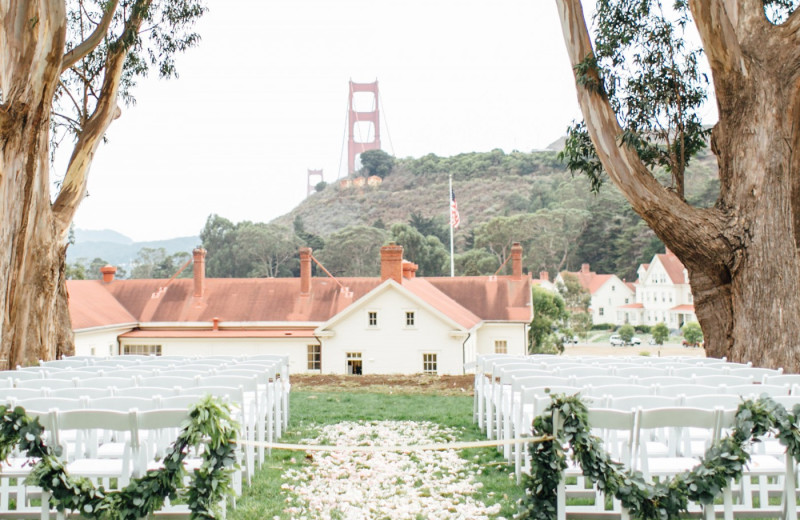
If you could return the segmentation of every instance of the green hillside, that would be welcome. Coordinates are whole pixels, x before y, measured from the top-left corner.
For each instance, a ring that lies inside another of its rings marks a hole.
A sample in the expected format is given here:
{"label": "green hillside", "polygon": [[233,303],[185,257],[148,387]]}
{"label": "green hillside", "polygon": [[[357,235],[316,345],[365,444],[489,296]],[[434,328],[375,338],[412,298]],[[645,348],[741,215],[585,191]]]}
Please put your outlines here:
{"label": "green hillside", "polygon": [[[590,263],[592,270],[619,275],[632,281],[639,263],[649,261],[653,254],[663,251],[663,246],[610,182],[596,194],[591,192],[588,179],[572,176],[558,159],[556,152],[510,153],[494,150],[486,153],[467,153],[445,158],[432,155],[397,160],[394,167],[379,186],[341,187],[339,180],[310,196],[292,211],[272,222],[290,229],[299,221],[307,235],[317,235],[323,239],[352,226],[379,227],[390,236],[392,224],[426,220],[437,228],[435,234],[448,248],[447,225],[449,216],[448,177],[452,173],[454,189],[462,222],[455,234],[455,247],[459,262],[456,270],[468,275],[495,269],[506,256],[511,240],[521,241],[526,248],[525,268],[536,273],[545,269],[552,275],[560,269],[577,270],[582,263]],[[719,185],[713,156],[707,152],[692,163],[687,174],[687,200],[694,204],[708,206],[714,204]]]}

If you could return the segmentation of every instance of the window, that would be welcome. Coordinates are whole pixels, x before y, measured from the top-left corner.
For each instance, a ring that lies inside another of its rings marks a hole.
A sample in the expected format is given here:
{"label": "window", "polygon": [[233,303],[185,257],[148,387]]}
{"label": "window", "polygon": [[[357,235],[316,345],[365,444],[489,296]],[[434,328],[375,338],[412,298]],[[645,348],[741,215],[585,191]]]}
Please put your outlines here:
{"label": "window", "polygon": [[415,313],[412,311],[408,311],[405,313],[406,319],[406,326],[409,327],[413,327],[415,324]]}
{"label": "window", "polygon": [[321,345],[317,344],[311,344],[307,346],[307,356],[308,362],[307,366],[308,370],[321,370]]}
{"label": "window", "polygon": [[598,311],[598,315],[600,316],[604,316],[604,308],[602,307],[600,307]]}
{"label": "window", "polygon": [[629,298],[625,298],[624,303],[627,304],[629,303]]}
{"label": "window", "polygon": [[371,327],[377,327],[377,312],[375,311],[369,311],[368,314],[368,325]]}
{"label": "window", "polygon": [[612,292],[614,292],[616,288],[616,286],[612,285],[611,288]]}
{"label": "window", "polygon": [[131,345],[124,345],[122,355],[153,355],[158,356],[162,355],[162,345],[133,344]]}
{"label": "window", "polygon": [[346,373],[349,375],[362,375],[362,356],[361,352],[347,352],[346,355],[347,366],[346,367]]}
{"label": "window", "polygon": [[495,340],[495,353],[498,354],[506,354],[508,353],[507,344],[507,340]]}
{"label": "window", "polygon": [[423,354],[423,374],[437,374],[437,354],[430,353],[426,354]]}

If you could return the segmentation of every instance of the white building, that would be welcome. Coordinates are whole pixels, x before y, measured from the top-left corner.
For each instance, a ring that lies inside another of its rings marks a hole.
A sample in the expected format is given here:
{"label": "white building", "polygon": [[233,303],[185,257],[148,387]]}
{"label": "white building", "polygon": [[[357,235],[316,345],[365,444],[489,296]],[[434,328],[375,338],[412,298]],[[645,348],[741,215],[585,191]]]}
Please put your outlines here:
{"label": "white building", "polygon": [[527,352],[527,329],[532,318],[531,277],[522,274],[522,249],[517,243],[512,250],[512,276],[416,278],[416,265],[402,259],[402,247],[391,244],[381,249],[381,277],[341,278],[311,277],[312,250],[302,247],[300,278],[206,279],[204,264],[205,250],[194,250],[194,279],[114,280],[114,268],[104,268],[104,279],[67,282],[77,355],[153,354],[157,355],[274,354],[289,355],[292,373],[462,374],[464,365],[481,354],[502,353],[521,355]]}
{"label": "white building", "polygon": [[564,283],[564,274],[567,273],[575,276],[579,282],[589,293],[591,297],[591,301],[589,310],[594,324],[607,323],[618,325],[625,324],[624,315],[619,315],[618,308],[634,303],[635,299],[635,292],[632,286],[613,274],[598,274],[591,271],[589,263],[584,263],[579,272],[561,272],[556,278],[556,286]]}
{"label": "white building", "polygon": [[633,325],[642,324],[651,326],[663,321],[670,329],[680,329],[685,322],[697,321],[692,293],[687,270],[677,257],[667,249],[665,254],[656,254],[650,264],[641,264],[637,272],[639,278],[635,284],[636,292],[636,299],[634,303],[620,308],[618,312]]}

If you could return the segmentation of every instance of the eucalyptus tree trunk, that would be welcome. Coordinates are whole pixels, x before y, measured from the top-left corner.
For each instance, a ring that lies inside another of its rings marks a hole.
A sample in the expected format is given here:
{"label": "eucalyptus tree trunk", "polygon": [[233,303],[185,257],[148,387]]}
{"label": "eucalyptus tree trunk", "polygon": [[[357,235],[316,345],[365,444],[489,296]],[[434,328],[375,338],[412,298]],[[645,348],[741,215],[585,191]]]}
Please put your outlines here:
{"label": "eucalyptus tree trunk", "polygon": [[67,18],[65,0],[0,0],[0,176],[0,348],[0,369],[33,364],[40,360],[72,353],[74,349],[65,282],[66,239],[70,223],[86,191],[87,175],[95,152],[112,120],[118,116],[117,97],[125,59],[150,5],[150,0],[138,0],[129,8],[121,34],[104,57],[102,81],[92,93],[97,102],[92,107],[84,107],[73,151],[58,194],[51,200],[50,155],[49,142],[53,105],[61,75],[109,38],[106,32],[112,22],[119,0],[108,0],[91,34],[77,44],[66,50]]}
{"label": "eucalyptus tree trunk", "polygon": [[[0,4],[0,41],[3,104],[0,108],[0,128],[2,144],[0,148],[0,199],[3,205],[0,211],[0,305],[2,309],[0,358],[5,368],[34,363],[38,359],[50,359],[60,352],[69,352],[72,347],[68,335],[58,329],[64,325],[65,295],[63,269],[63,236],[51,212],[49,169],[49,131],[51,103],[58,82],[65,40],[66,20],[63,2],[39,3],[7,0]],[[72,331],[67,320],[67,331]]]}
{"label": "eucalyptus tree trunk", "polygon": [[[797,91],[800,84],[800,14],[795,11],[783,25],[772,25],[765,17],[762,2],[749,0],[692,0],[689,4],[711,66],[720,119],[712,132],[712,150],[718,158],[721,189],[716,208],[697,209],[657,182],[633,150],[621,142],[621,128],[604,92],[577,85],[579,102],[593,143],[606,172],[638,213],[687,267],[694,295],[696,312],[705,336],[708,355],[738,361],[750,361],[759,366],[782,367],[791,372],[800,372],[800,260],[797,247],[800,227],[800,157],[793,153],[800,138],[800,98]],[[557,0],[566,45],[573,67],[593,55],[580,0]]]}

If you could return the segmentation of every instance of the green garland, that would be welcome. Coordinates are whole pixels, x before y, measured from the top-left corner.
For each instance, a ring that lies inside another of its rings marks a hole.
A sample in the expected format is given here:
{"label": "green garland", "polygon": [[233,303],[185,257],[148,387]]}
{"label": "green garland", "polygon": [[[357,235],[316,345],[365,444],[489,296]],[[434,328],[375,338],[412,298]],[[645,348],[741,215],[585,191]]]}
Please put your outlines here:
{"label": "green garland", "polygon": [[[27,484],[38,486],[51,493],[51,502],[60,511],[68,510],[79,511],[84,517],[94,519],[133,520],[146,517],[163,506],[166,498],[174,499],[186,496],[193,519],[211,519],[224,518],[223,502],[232,492],[232,474],[237,466],[235,448],[239,427],[231,418],[229,407],[208,395],[189,410],[190,419],[164,457],[163,468],[148,472],[141,477],[134,479],[123,489],[108,492],[101,486],[97,489],[88,478],[69,476],[58,456],[61,448],[52,448],[44,443],[42,437],[44,430],[38,419],[29,417],[21,407],[0,406],[0,460],[5,460],[17,444],[28,457],[40,459],[35,465],[26,480]],[[193,472],[191,485],[187,495],[181,493],[185,472],[183,462],[190,448],[204,446],[202,466]]]}
{"label": "green garland", "polygon": [[687,511],[688,501],[711,504],[731,480],[740,478],[750,457],[746,447],[768,432],[775,432],[778,439],[796,461],[800,462],[800,405],[796,405],[791,414],[782,406],[764,395],[756,401],[746,400],[738,408],[733,429],[729,436],[714,443],[708,450],[698,466],[671,479],[654,483],[646,482],[641,472],[624,469],[622,464],[611,460],[600,439],[590,434],[586,406],[578,396],[557,395],[553,397],[551,404],[543,415],[536,417],[533,423],[533,437],[553,435],[552,410],[557,409],[564,422],[555,439],[531,445],[532,472],[525,480],[526,491],[516,518],[522,520],[555,520],[557,513],[557,488],[562,471],[568,467],[563,446],[569,445],[586,478],[597,485],[606,495],[616,497],[629,512],[632,518],[644,520],[677,520]]}

